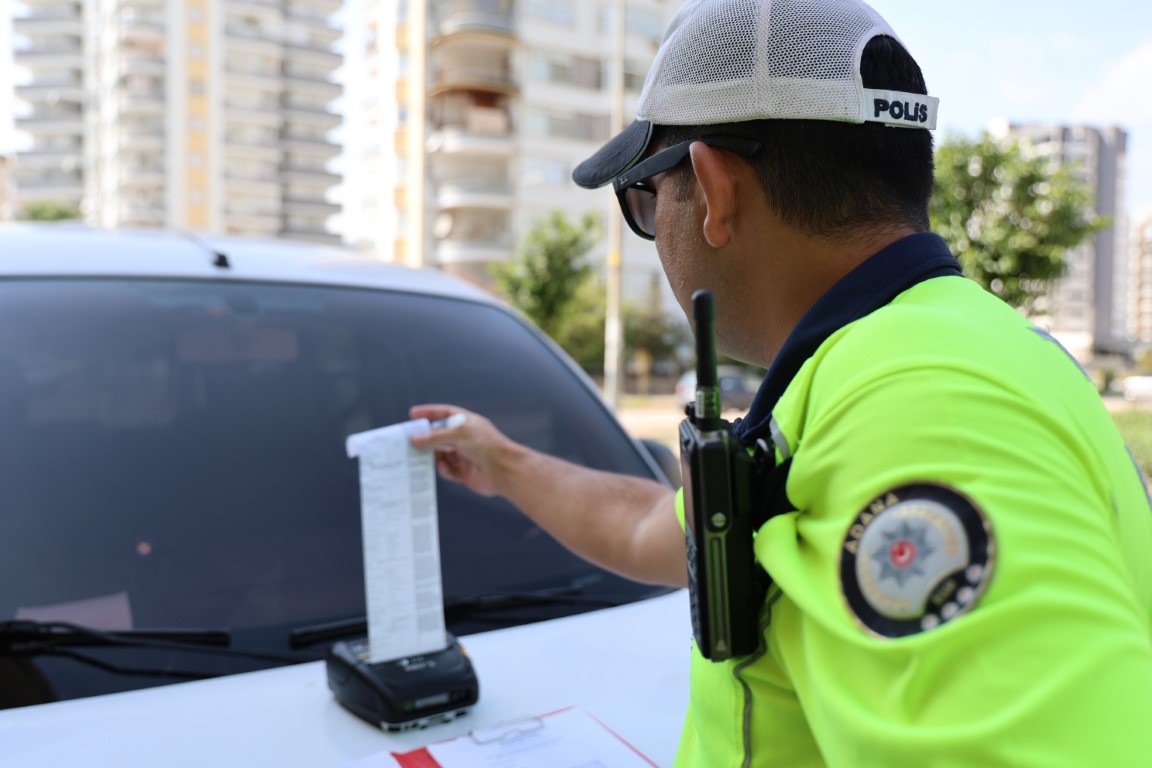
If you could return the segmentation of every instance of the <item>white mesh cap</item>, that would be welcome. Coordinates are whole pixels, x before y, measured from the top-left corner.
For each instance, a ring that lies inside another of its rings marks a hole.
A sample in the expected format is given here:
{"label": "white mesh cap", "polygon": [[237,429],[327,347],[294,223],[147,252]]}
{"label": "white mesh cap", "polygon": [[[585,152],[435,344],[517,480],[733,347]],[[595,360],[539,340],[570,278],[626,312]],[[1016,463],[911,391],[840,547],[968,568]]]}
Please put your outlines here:
{"label": "white mesh cap", "polygon": [[884,123],[892,126],[935,129],[938,99],[923,95],[863,88],[859,62],[866,44],[877,35],[900,39],[879,14],[861,0],[688,0],[671,21],[648,75],[637,108],[638,121],[574,171],[573,178],[580,186],[595,187],[606,184],[640,159],[651,135],[651,125],[699,125],[762,119],[794,119]]}

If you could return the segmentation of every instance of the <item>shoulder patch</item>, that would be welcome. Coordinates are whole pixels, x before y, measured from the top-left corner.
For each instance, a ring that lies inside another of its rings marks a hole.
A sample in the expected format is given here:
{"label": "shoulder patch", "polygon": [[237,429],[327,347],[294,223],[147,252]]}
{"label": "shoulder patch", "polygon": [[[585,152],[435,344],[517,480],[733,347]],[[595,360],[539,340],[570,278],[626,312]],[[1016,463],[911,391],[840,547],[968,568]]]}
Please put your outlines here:
{"label": "shoulder patch", "polygon": [[841,588],[850,611],[861,627],[874,636],[896,638],[930,630],[971,610],[985,590],[993,571],[994,540],[989,520],[971,499],[948,487],[934,484],[914,484],[891,489],[870,502],[856,517],[845,536],[840,555]]}

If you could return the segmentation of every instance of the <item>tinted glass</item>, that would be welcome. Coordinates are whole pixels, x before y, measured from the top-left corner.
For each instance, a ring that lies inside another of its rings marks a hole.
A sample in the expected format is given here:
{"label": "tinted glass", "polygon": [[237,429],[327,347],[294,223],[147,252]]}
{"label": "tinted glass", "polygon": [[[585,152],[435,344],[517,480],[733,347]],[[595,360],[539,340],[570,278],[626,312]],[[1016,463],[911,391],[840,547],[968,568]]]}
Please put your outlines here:
{"label": "tinted glass", "polygon": [[[378,291],[313,287],[148,281],[9,281],[0,288],[0,621],[43,606],[82,601],[107,617],[128,611],[132,627],[224,627],[242,632],[295,627],[364,613],[357,464],[344,453],[347,434],[406,420],[409,406],[420,402],[451,402],[482,412],[518,441],[584,465],[650,476],[648,467],[599,402],[530,330],[499,309],[453,300]],[[443,481],[438,486],[445,599],[584,584],[584,594],[563,612],[584,610],[602,599],[619,603],[652,590],[609,576],[571,555],[502,500],[484,499]],[[556,615],[555,608],[462,618],[449,628],[460,633]],[[259,644],[275,645],[265,632]]]}

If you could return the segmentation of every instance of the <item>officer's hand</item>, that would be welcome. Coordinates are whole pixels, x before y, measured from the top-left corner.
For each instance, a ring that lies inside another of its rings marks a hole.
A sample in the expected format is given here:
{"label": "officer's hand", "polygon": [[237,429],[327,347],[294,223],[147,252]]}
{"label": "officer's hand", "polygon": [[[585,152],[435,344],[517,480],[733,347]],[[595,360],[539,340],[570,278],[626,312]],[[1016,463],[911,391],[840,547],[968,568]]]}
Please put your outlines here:
{"label": "officer's hand", "polygon": [[414,406],[410,410],[411,419],[426,418],[432,421],[441,421],[458,414],[465,418],[461,425],[433,429],[428,433],[411,437],[411,442],[416,448],[434,448],[438,473],[445,478],[462,484],[478,494],[492,496],[498,493],[494,473],[495,459],[499,451],[514,444],[487,419],[477,414],[455,406],[430,404]]}

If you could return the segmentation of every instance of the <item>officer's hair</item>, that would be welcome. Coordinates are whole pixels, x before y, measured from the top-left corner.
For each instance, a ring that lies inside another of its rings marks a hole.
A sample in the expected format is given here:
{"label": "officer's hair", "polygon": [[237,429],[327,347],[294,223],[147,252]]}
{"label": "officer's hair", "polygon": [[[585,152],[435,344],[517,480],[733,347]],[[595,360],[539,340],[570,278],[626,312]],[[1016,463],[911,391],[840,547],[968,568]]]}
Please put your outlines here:
{"label": "officer's hair", "polygon": [[[929,130],[892,127],[876,123],[858,124],[811,120],[758,120],[701,126],[656,126],[653,145],[663,147],[707,135],[731,135],[753,138],[763,143],[761,151],[748,160],[765,190],[768,201],[788,225],[812,235],[835,240],[851,239],[862,232],[909,226],[915,231],[928,231],[928,203],[933,187],[933,140]],[[871,40],[864,49],[861,64],[862,84],[867,88],[924,94],[928,92],[919,66],[895,39],[882,35]],[[689,197],[692,181],[687,164],[678,167],[677,198]]]}

